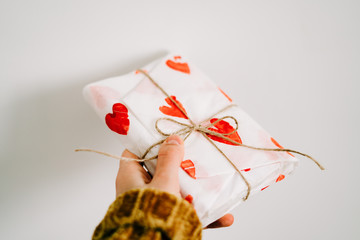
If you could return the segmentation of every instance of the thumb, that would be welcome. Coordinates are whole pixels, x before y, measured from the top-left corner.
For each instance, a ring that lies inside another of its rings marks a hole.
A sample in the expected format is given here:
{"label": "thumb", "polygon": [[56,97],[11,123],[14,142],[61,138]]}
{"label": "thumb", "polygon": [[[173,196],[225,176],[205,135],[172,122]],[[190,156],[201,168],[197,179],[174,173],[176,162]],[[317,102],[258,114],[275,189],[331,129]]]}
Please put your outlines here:
{"label": "thumb", "polygon": [[184,157],[184,146],[183,141],[180,136],[174,135],[170,135],[166,140],[160,147],[158,155],[157,165],[154,177],[152,181],[154,185],[168,191],[179,191],[179,176],[178,176],[180,164]]}

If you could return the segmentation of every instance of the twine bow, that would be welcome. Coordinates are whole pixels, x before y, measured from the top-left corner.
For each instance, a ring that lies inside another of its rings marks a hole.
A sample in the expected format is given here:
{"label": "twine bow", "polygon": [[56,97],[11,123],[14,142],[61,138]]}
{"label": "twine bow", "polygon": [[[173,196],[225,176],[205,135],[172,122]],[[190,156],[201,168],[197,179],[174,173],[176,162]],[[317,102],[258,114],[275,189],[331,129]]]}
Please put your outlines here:
{"label": "twine bow", "polygon": [[[315,163],[316,163],[321,170],[324,170],[324,168],[320,163],[310,156],[306,154],[291,149],[277,148],[263,148],[255,147],[243,144],[233,140],[227,136],[235,133],[238,129],[238,123],[236,119],[232,116],[224,116],[209,124],[208,125],[208,121],[214,116],[219,114],[232,107],[236,106],[235,104],[231,104],[222,109],[207,119],[198,124],[194,123],[183,109],[178,104],[157,82],[152,79],[150,75],[141,69],[140,69],[136,71],[143,73],[159,90],[161,90],[166,97],[172,101],[172,102],[187,118],[190,123],[188,124],[180,122],[168,117],[162,118],[157,119],[155,123],[155,127],[158,132],[162,135],[166,137],[176,134],[176,135],[185,136],[183,140],[185,141],[191,134],[192,132],[196,131],[202,134],[224,157],[234,168],[240,175],[244,181],[247,186],[247,193],[243,200],[245,201],[250,196],[251,186],[240,170],[238,168],[227,156],[208,136],[209,135],[215,136],[232,143],[232,144],[252,149],[264,151],[292,152],[306,157],[310,159]],[[166,139],[166,138],[162,140],[155,143],[149,147],[139,159],[128,158],[115,156],[110,154],[90,149],[77,149],[74,151],[88,151],[97,153],[105,155],[114,158],[127,161],[134,161],[143,162],[155,159],[159,156],[157,155],[146,158],[147,154],[155,147],[163,143]],[[210,128],[217,124],[219,122],[225,119],[232,119],[235,124],[235,128],[233,131],[226,133],[221,133],[210,130]],[[166,133],[159,128],[159,123],[162,121],[167,121],[172,122],[181,126],[181,129],[174,132]]]}

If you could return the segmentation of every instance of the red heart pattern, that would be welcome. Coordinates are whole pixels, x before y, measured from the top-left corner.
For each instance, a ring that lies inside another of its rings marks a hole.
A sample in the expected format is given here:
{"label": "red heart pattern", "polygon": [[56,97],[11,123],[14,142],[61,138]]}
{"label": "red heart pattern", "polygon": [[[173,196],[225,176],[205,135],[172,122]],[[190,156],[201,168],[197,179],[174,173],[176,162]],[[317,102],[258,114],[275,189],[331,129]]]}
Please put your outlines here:
{"label": "red heart pattern", "polygon": [[[283,149],[283,148],[276,140],[271,137],[271,141],[278,147],[281,149]],[[287,153],[293,157],[296,157],[294,155],[288,152]]]}
{"label": "red heart pattern", "polygon": [[[169,97],[168,97],[165,99],[166,103],[170,106],[163,106],[159,107],[159,110],[163,113],[170,116],[178,117],[188,119],[188,117],[171,101]],[[187,114],[182,104],[177,100],[175,96],[170,96],[179,106],[183,111]]]}
{"label": "red heart pattern", "polygon": [[260,190],[262,191],[269,187],[269,185],[265,187]]}
{"label": "red heart pattern", "polygon": [[280,174],[276,181],[277,182],[278,182],[284,179],[286,177],[282,174]]}
{"label": "red heart pattern", "polygon": [[129,128],[130,122],[128,118],[128,110],[125,105],[124,105],[120,103],[117,103],[112,106],[113,113],[108,113],[105,117],[105,121],[108,127],[113,131],[119,134],[123,135],[127,135]]}
{"label": "red heart pattern", "polygon": [[180,56],[176,56],[174,57],[175,61],[170,60],[170,59],[166,61],[166,65],[172,69],[178,71],[188,74],[190,74],[190,69],[187,63],[185,62],[177,62],[178,59],[182,59],[181,58]]}
{"label": "red heart pattern", "polygon": [[187,160],[185,160],[181,162],[181,168],[191,177],[195,179],[196,179],[195,175],[196,171],[195,173],[195,167],[193,162],[189,159]]}
{"label": "red heart pattern", "polygon": [[[228,122],[224,120],[221,120],[215,124],[215,125],[213,126],[217,128],[209,128],[209,130],[222,134],[229,133],[235,130]],[[238,145],[229,141],[213,135],[207,134],[208,137],[215,141],[231,145]],[[235,132],[229,135],[225,135],[225,137],[232,139],[232,140],[241,144],[242,144],[242,141],[240,137],[237,132]],[[209,121],[212,123],[213,123],[219,119],[216,118],[214,118]]]}
{"label": "red heart pattern", "polygon": [[185,199],[187,201],[191,204],[193,201],[193,196],[189,194],[189,195],[186,196]]}

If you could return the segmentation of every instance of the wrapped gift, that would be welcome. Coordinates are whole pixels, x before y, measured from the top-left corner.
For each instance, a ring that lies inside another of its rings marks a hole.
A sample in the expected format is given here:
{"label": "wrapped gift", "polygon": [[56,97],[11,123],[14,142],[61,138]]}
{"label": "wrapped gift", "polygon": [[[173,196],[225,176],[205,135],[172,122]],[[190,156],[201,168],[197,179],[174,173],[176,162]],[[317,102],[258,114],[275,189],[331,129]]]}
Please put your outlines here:
{"label": "wrapped gift", "polygon": [[268,133],[238,106],[233,103],[230,97],[188,60],[180,56],[168,55],[142,68],[122,76],[110,78],[87,85],[84,89],[84,94],[87,100],[115,136],[120,140],[124,147],[139,157],[154,159],[144,162],[150,173],[154,173],[159,145],[169,134],[175,133],[181,135],[185,140],[185,156],[179,171],[181,193],[183,197],[193,204],[204,227],[221,217],[250,196],[264,190],[271,185],[282,180],[294,170],[298,163],[294,155],[286,151],[270,151],[265,149],[282,149],[281,145]]}

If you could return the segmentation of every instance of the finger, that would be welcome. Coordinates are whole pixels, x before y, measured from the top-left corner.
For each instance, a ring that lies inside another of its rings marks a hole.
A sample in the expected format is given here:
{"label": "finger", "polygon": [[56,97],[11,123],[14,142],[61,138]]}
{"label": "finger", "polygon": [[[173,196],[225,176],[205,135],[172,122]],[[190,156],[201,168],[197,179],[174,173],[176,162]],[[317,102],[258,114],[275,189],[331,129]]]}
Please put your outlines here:
{"label": "finger", "polygon": [[[117,195],[127,190],[134,188],[143,186],[146,183],[150,181],[150,177],[139,163],[135,161],[121,161],[120,160],[118,173],[116,179],[116,185]],[[134,154],[127,150],[124,150],[122,157],[124,157],[138,159],[138,157]]]}
{"label": "finger", "polygon": [[232,214],[227,214],[225,215],[216,221],[207,226],[206,228],[217,228],[228,227],[232,225],[234,221],[234,218]]}
{"label": "finger", "polygon": [[178,186],[179,184],[178,173],[180,164],[183,159],[184,155],[184,150],[183,141],[180,136],[175,135],[171,135],[173,136],[168,137],[164,143],[160,146],[155,174],[152,182],[158,186]]}

